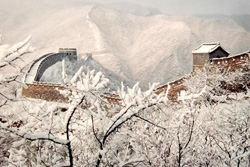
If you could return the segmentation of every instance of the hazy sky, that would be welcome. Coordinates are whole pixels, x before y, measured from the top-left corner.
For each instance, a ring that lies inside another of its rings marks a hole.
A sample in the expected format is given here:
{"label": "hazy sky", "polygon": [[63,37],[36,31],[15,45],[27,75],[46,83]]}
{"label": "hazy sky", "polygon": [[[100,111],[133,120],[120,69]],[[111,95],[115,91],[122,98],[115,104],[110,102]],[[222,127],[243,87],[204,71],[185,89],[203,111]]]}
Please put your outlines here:
{"label": "hazy sky", "polygon": [[163,13],[172,14],[181,14],[185,15],[196,14],[250,14],[250,0],[93,0],[101,3],[118,2],[129,2],[141,4],[147,6],[159,8]]}

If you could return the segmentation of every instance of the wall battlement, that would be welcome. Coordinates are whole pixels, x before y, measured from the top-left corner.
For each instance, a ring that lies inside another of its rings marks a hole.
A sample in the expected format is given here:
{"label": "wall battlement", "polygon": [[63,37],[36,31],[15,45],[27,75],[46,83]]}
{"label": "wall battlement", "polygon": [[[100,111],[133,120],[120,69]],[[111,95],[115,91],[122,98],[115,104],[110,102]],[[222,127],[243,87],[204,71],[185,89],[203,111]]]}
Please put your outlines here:
{"label": "wall battlement", "polygon": [[60,90],[64,90],[67,88],[59,84],[55,84],[39,83],[34,83],[32,84],[26,84],[27,88],[23,88],[22,91],[23,98],[24,97],[38,99],[49,101],[63,102],[67,102],[69,99],[60,93]]}
{"label": "wall battlement", "polygon": [[246,64],[244,63],[249,62],[250,56],[249,58],[250,53],[248,52],[246,53],[245,53],[237,55],[224,58],[217,58],[213,59],[207,64],[205,66],[201,65],[194,65],[193,67],[193,71],[195,71],[197,69],[202,69],[206,67],[211,68],[219,68],[217,67],[229,68],[234,69],[241,68],[242,64]]}
{"label": "wall battlement", "polygon": [[67,55],[77,56],[77,49],[75,48],[59,48],[59,53],[63,53]]}
{"label": "wall battlement", "polygon": [[[181,91],[185,91],[188,89],[187,88],[184,84],[185,80],[189,79],[193,75],[195,75],[195,70],[202,70],[206,68],[212,70],[220,68],[233,71],[237,69],[242,69],[246,71],[249,71],[249,67],[244,67],[244,64],[249,63],[250,57],[250,53],[248,52],[249,53],[245,53],[229,57],[220,58],[212,59],[210,63],[204,66],[194,66],[193,69],[194,72],[190,74],[189,75],[164,85],[157,88],[156,93],[159,94],[167,91],[169,84],[170,86],[169,94],[168,98],[172,101],[176,101]],[[232,92],[236,92],[244,90],[241,86],[242,85],[236,85],[234,86],[223,82],[222,87],[224,89],[230,90]]]}
{"label": "wall battlement", "polygon": [[[59,84],[45,83],[34,82],[36,83],[26,84],[28,88],[23,88],[22,93],[23,97],[38,99],[40,99],[49,101],[68,102],[68,97],[64,97],[60,92],[60,90],[64,90],[67,89],[67,88]],[[208,68],[212,70],[216,68],[223,68],[232,70],[245,68],[243,64],[249,63],[249,57],[250,53],[244,53],[242,54],[225,58],[212,59],[210,63],[208,66],[194,67],[195,71],[197,68],[200,69]],[[170,88],[168,96],[169,100],[173,102],[176,102],[181,91],[187,90],[187,88],[184,84],[185,80],[186,80],[194,75],[195,75],[195,73],[191,73],[191,74],[177,80],[168,83],[157,88],[155,91],[156,94],[160,94],[167,91],[169,84]],[[100,96],[102,97],[112,104],[119,104],[121,100],[119,96],[118,95],[110,94],[104,94]],[[228,84],[224,83],[222,87],[229,90],[234,91],[241,90],[240,85],[238,85],[238,88]],[[245,70],[249,71],[249,67],[248,66]]]}
{"label": "wall battlement", "polygon": [[60,48],[59,51],[59,53],[53,53],[47,54],[34,61],[32,65],[30,67],[26,76],[25,77],[24,82],[27,83],[39,82],[44,72],[50,67],[56,63],[65,60],[63,59],[68,59],[72,62],[77,61],[77,53],[76,49],[72,48]]}

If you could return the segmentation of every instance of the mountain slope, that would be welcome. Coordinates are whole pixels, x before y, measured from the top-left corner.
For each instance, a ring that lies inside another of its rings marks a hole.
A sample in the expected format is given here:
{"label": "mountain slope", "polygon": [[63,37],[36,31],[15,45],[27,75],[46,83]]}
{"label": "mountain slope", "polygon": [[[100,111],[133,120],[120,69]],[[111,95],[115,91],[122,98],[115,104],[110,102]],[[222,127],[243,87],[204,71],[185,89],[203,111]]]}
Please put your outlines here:
{"label": "mountain slope", "polygon": [[[128,74],[135,80],[139,80],[143,82],[162,82],[176,79],[182,75],[191,71],[192,65],[192,50],[199,46],[202,42],[215,42],[219,41],[233,54],[244,51],[249,49],[248,43],[250,42],[250,34],[237,24],[232,19],[203,19],[192,17],[179,17],[159,15],[148,17],[142,17],[105,8],[101,6],[95,6],[90,12],[89,17],[95,24],[99,31],[100,36],[103,40],[103,44],[102,49],[111,52],[122,61],[127,70]],[[101,62],[105,62],[105,60],[98,60]]]}
{"label": "mountain slope", "polygon": [[[78,57],[78,61],[69,61],[69,59],[65,59],[65,70],[67,77],[67,82],[69,82],[73,77],[78,70],[82,67],[83,72],[86,74],[88,70],[92,71],[94,69],[96,73],[101,70],[103,74],[110,80],[107,91],[111,92],[112,91],[116,91],[119,86],[120,88],[122,82],[126,85],[132,86],[136,83],[123,78],[104,68],[97,62],[93,60],[92,56],[86,55],[85,57],[79,58]],[[57,63],[48,68],[43,74],[41,78],[41,82],[59,83],[63,83],[62,72],[62,62],[57,62]]]}
{"label": "mountain slope", "polygon": [[11,44],[24,39],[31,34],[33,35],[32,42],[37,49],[34,53],[26,57],[25,61],[30,62],[34,59],[47,53],[53,52],[57,52],[59,47],[73,47],[78,49],[79,57],[85,53],[93,53],[93,59],[99,63],[105,68],[119,76],[129,80],[139,81],[143,84],[150,82],[159,82],[164,83],[180,77],[185,74],[190,72],[192,68],[192,56],[191,52],[202,43],[220,41],[222,45],[232,54],[249,50],[250,37],[250,33],[243,28],[233,20],[229,18],[213,19],[208,19],[196,17],[179,17],[163,15],[159,15],[157,11],[149,13],[151,10],[136,6],[130,10],[124,9],[120,11],[117,9],[122,8],[121,4],[112,4],[111,7],[76,1],[63,0],[63,1],[56,0],[52,2],[48,0],[27,0],[23,1],[11,0],[0,2],[0,34],[3,34],[2,43],[9,43]]}

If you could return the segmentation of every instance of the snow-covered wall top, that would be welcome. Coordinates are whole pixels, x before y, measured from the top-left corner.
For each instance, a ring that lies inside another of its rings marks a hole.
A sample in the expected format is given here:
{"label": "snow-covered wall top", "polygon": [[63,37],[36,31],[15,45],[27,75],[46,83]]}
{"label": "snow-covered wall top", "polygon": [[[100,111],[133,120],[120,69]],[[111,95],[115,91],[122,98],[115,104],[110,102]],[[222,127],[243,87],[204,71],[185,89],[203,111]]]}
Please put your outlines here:
{"label": "snow-covered wall top", "polygon": [[43,74],[46,70],[47,69],[56,63],[63,60],[63,59],[68,58],[70,59],[68,60],[73,60],[71,55],[68,55],[64,53],[49,53],[51,54],[47,54],[34,61],[30,67],[27,74],[24,79],[24,83],[30,83],[39,82]]}

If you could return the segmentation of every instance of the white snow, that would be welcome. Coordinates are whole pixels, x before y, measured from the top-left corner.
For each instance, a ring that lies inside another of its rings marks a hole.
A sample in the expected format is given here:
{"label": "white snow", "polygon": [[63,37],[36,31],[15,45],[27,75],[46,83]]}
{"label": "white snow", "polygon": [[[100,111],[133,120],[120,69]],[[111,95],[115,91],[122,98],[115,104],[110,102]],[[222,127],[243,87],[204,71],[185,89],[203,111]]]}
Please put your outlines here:
{"label": "white snow", "polygon": [[88,15],[87,13],[86,21],[89,25],[89,26],[93,33],[95,38],[95,47],[97,51],[100,51],[104,49],[104,46],[102,46],[102,37],[98,27],[94,22],[95,21],[92,21],[89,15],[91,12],[93,8],[92,7],[89,11]]}
{"label": "white snow", "polygon": [[63,83],[66,84],[67,82],[67,76],[65,66],[65,58],[62,62],[62,75]]}
{"label": "white snow", "polygon": [[210,53],[217,49],[220,45],[219,43],[212,43],[210,44],[203,44],[198,48],[194,51],[191,53]]}
{"label": "white snow", "polygon": [[[120,12],[105,6],[95,6],[80,2],[76,3],[69,1],[68,2],[56,0],[50,1],[46,0],[42,1],[38,1],[26,0],[22,2],[22,9],[18,0],[12,0],[18,2],[11,5],[1,2],[0,9],[0,31],[3,36],[2,43],[12,44],[23,39],[32,34],[32,45],[38,48],[35,53],[28,55],[23,64],[30,62],[39,57],[48,53],[55,52],[61,47],[70,47],[77,48],[80,56],[84,53],[106,50],[110,53],[100,56],[93,56],[93,59],[97,61],[104,67],[118,75],[131,80],[138,81],[142,84],[150,82],[159,82],[162,84],[180,77],[192,71],[192,51],[203,42],[221,41],[221,44],[233,54],[249,50],[250,37],[250,33],[246,31],[231,19],[204,19],[192,17],[179,17],[163,15],[154,15],[140,14],[148,12],[135,12],[136,8],[129,7],[127,11]],[[141,7],[139,11],[145,11]],[[131,8],[132,12],[128,12]],[[17,22],[19,26],[15,26]]]}

